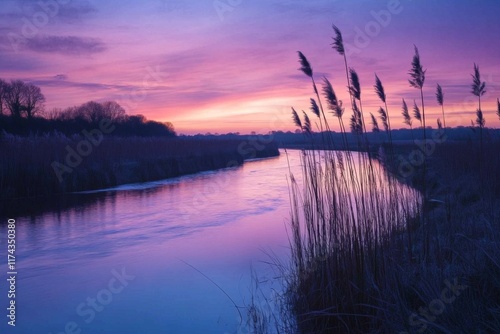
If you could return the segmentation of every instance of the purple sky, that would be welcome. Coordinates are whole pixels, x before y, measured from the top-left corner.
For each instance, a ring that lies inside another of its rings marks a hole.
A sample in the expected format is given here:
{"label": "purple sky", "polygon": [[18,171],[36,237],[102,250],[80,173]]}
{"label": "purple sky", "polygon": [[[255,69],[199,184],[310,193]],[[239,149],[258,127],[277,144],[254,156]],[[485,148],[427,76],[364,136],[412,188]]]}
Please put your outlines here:
{"label": "purple sky", "polygon": [[[425,88],[428,123],[434,127],[440,114],[434,95],[436,83],[440,83],[444,90],[448,126],[469,125],[474,116],[476,99],[469,93],[474,61],[478,64],[487,87],[483,108],[487,126],[500,126],[495,114],[496,98],[500,96],[500,70],[498,66],[500,47],[499,0],[447,0],[312,0],[308,1],[286,0],[191,0],[101,1],[85,0],[0,0],[0,78],[26,80],[39,85],[47,98],[46,109],[61,108],[80,104],[90,100],[116,100],[131,114],[142,114],[151,119],[173,122],[179,133],[231,132],[238,131],[243,133],[293,129],[289,108],[306,109],[312,92],[308,79],[298,71],[297,50],[302,51],[311,61],[318,83],[324,75],[330,79],[339,97],[348,102],[343,59],[331,49],[333,22],[343,31],[345,43],[349,45],[348,63],[360,74],[365,112],[375,113],[380,105],[373,92],[374,72],[378,74],[385,86],[394,128],[404,127],[400,116],[401,97],[411,103],[420,96],[407,82],[414,44],[418,45],[427,76]],[[43,9],[39,2],[49,4]]]}

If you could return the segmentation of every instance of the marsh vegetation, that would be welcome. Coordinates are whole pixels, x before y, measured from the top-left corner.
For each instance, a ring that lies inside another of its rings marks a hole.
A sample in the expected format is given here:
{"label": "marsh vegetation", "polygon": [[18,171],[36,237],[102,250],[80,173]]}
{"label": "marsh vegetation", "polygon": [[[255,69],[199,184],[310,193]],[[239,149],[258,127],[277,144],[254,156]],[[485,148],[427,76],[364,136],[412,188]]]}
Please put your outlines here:
{"label": "marsh vegetation", "polygon": [[[413,115],[404,99],[401,111],[406,125],[423,140],[402,144],[392,140],[393,110],[389,110],[387,101],[392,97],[385,91],[382,80],[375,74],[374,89],[382,105],[376,114],[363,109],[360,79],[354,69],[349,67],[340,30],[334,26],[334,49],[344,60],[350,102],[342,104],[328,78],[323,78],[322,87],[318,89],[312,66],[303,53],[299,52],[300,70],[311,80],[313,97],[310,102],[310,111],[300,113],[292,108],[292,121],[312,145],[325,151],[304,150],[302,156],[302,175],[290,175],[291,217],[291,268],[281,267],[287,288],[283,304],[293,324],[288,322],[277,331],[307,333],[493,333],[500,332],[499,314],[500,310],[500,250],[499,246],[500,200],[499,156],[500,140],[485,125],[485,114],[481,108],[481,100],[486,88],[475,63],[471,93],[479,98],[475,121],[470,128],[471,139],[465,142],[447,141],[445,122],[445,87],[436,86],[436,102],[441,107],[442,119],[436,120],[437,129],[427,128],[426,105],[431,104],[424,92],[426,74],[417,46],[410,64],[408,83],[418,91],[421,99],[413,101]],[[374,153],[366,125],[367,118],[372,122],[372,132],[386,132],[386,138]],[[348,121],[352,138],[357,138],[357,147],[365,147],[366,154],[352,154],[344,112],[347,108],[352,111]],[[332,135],[330,122],[337,122],[341,135]],[[411,163],[411,171],[401,168],[401,160]],[[384,172],[376,168],[375,160],[384,164]],[[412,189],[399,186],[400,182],[409,185]],[[387,184],[382,185],[382,178],[387,178]],[[421,126],[415,127],[414,120]]]}

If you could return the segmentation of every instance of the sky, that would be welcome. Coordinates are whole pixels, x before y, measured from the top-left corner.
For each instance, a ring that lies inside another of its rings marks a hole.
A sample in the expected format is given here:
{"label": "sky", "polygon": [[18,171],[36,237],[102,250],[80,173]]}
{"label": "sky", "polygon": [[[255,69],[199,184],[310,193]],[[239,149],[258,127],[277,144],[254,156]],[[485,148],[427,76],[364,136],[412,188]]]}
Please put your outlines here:
{"label": "sky", "polygon": [[[435,127],[442,112],[435,99],[436,83],[444,89],[446,126],[469,125],[474,118],[478,100],[470,93],[474,63],[478,64],[487,88],[482,105],[487,127],[499,127],[500,122],[495,114],[496,100],[500,95],[500,24],[498,20],[500,1],[494,0],[263,0],[0,0],[0,79],[19,79],[39,85],[46,98],[46,110],[75,106],[86,102],[115,100],[125,108],[128,114],[143,114],[149,119],[173,123],[177,132],[182,134],[239,132],[243,133],[295,130],[291,118],[291,109],[308,110],[313,91],[310,80],[299,71],[297,51],[302,51],[312,64],[316,81],[321,84],[324,76],[330,80],[338,96],[347,106],[349,99],[343,58],[332,49],[333,23],[341,29],[347,49],[347,63],[359,73],[361,83],[364,113],[376,113],[381,104],[373,90],[375,72],[380,77],[386,90],[392,127],[403,128],[400,99],[405,98],[410,105],[421,97],[419,92],[408,84],[408,74],[415,44],[419,49],[426,76],[424,90],[427,124]],[[339,129],[332,115],[333,130]],[[353,112],[346,108],[346,118]]]}

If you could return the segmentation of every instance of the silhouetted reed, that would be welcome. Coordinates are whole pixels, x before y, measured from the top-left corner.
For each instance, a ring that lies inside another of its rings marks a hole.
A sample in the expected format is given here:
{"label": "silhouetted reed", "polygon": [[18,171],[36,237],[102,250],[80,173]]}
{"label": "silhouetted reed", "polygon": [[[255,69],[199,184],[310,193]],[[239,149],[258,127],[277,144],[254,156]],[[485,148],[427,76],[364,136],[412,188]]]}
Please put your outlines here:
{"label": "silhouetted reed", "polygon": [[439,107],[440,105],[442,110],[443,124],[446,129],[446,124],[444,110],[444,94],[442,88],[439,84],[437,84],[436,93],[436,97]]}
{"label": "silhouetted reed", "polygon": [[496,113],[500,120],[500,100],[498,97],[497,100],[497,109]]}
{"label": "silhouetted reed", "polygon": [[[445,173],[456,164],[462,164],[453,175],[455,179],[461,179],[464,174],[478,172],[474,164],[457,151],[463,146],[443,144],[438,147],[430,165],[426,163],[416,171],[423,174],[423,181],[410,187],[390,171],[398,170],[396,155],[409,154],[414,146],[393,143],[386,93],[379,77],[375,76],[375,92],[384,105],[378,112],[389,141],[376,159],[371,153],[362,113],[360,80],[356,72],[348,68],[341,31],[335,25],[333,49],[343,56],[346,69],[348,94],[351,100],[350,130],[358,139],[358,144],[370,153],[351,153],[344,121],[345,107],[328,79],[324,77],[322,90],[325,105],[339,124],[341,139],[334,144],[329,130],[332,117],[326,117],[321,99],[313,79],[312,84],[317,100],[311,99],[310,112],[320,119],[320,128],[328,130],[318,136],[314,136],[307,113],[300,115],[292,107],[292,117],[295,125],[307,136],[321,142],[313,145],[326,149],[322,151],[301,151],[302,177],[290,176],[291,224],[291,272],[287,276],[289,310],[300,333],[374,333],[430,331],[455,332],[477,330],[498,330],[500,326],[493,318],[498,309],[498,297],[491,297],[485,303],[481,301],[480,288],[469,285],[463,301],[458,301],[437,321],[425,319],[422,315],[412,318],[412,314],[439,296],[444,281],[456,278],[468,284],[476,278],[489,293],[495,292],[495,281],[500,275],[500,267],[494,259],[500,253],[494,241],[498,240],[499,228],[493,230],[485,244],[474,246],[481,238],[470,237],[470,230],[487,232],[473,224],[473,209],[461,208],[449,186],[453,178],[436,179],[437,173]],[[416,46],[409,81],[412,87],[419,89],[421,97],[421,109],[414,100],[413,116],[420,122],[426,146],[425,104],[423,90],[425,75]],[[500,180],[498,174],[492,177],[487,200],[479,193],[481,208],[489,207],[488,219],[498,223],[498,198],[491,194],[500,193]],[[499,146],[492,143],[487,152],[496,158],[489,160],[489,174],[500,165],[500,158],[493,153]],[[299,51],[300,68],[308,77],[313,78],[312,66]],[[404,121],[412,130],[412,121],[408,106],[403,98],[402,111]],[[464,319],[463,314],[472,314],[473,310],[488,313],[488,319]],[[444,122],[444,96],[438,84],[436,97],[442,108]],[[373,132],[379,132],[380,128],[376,117],[370,113]],[[475,187],[474,181],[466,186]],[[461,219],[470,219],[465,224]]]}

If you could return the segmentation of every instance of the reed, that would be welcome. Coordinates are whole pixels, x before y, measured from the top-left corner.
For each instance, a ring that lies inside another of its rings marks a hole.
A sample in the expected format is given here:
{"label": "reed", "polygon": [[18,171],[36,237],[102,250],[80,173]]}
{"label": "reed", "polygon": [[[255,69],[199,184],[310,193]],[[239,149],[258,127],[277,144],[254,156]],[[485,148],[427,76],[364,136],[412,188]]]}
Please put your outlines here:
{"label": "reed", "polygon": [[414,99],[413,114],[414,118],[418,121],[420,122],[422,128],[423,128],[422,117],[422,115],[420,109],[415,100]]}
{"label": "reed", "polygon": [[473,79],[473,82],[471,86],[472,89],[471,92],[473,95],[478,97],[478,110],[481,110],[481,98],[486,92],[486,83],[481,80],[481,77],[479,67],[475,62],[474,65],[474,73],[470,75]]}
{"label": "reed", "polygon": [[377,119],[376,118],[372,113],[370,113],[371,119],[372,128],[372,132],[380,132],[380,130]]}
{"label": "reed", "polygon": [[500,100],[498,97],[497,100],[497,109],[496,113],[500,120]]}
{"label": "reed", "polygon": [[423,87],[425,82],[426,74],[426,70],[424,70],[420,60],[420,56],[417,46],[414,47],[415,53],[412,62],[412,66],[409,73],[410,77],[409,81],[410,85],[415,88],[420,90],[421,99],[422,107],[422,124],[424,132],[424,142],[426,139],[426,131],[425,107],[423,91]]}
{"label": "reed", "polygon": [[[302,332],[312,332],[316,333],[336,331],[346,332],[354,329],[362,332],[369,328],[380,311],[372,307],[377,299],[377,285],[382,278],[378,256],[384,253],[384,244],[388,242],[392,231],[402,231],[405,227],[400,224],[405,216],[416,210],[418,201],[417,193],[406,186],[385,188],[386,176],[381,166],[367,153],[358,154],[356,160],[349,148],[346,138],[347,131],[343,119],[345,109],[328,79],[324,78],[322,90],[326,105],[338,122],[342,136],[342,144],[335,146],[327,146],[325,151],[304,151],[302,155],[303,171],[303,182],[300,186],[294,175],[290,177],[292,207],[292,257],[295,271],[290,286],[290,296],[294,313],[298,316],[297,323]],[[361,135],[364,131],[364,122],[356,101],[360,101],[361,91],[358,78],[351,73],[349,91],[352,101],[351,131]],[[304,130],[304,122],[293,108],[292,115],[294,123],[299,129]],[[388,116],[382,107],[384,127],[390,137]],[[328,119],[324,117],[323,124],[329,129]],[[346,298],[352,302],[346,304],[341,301]],[[309,78],[312,71],[303,71]],[[378,129],[376,118],[372,115],[372,119]],[[318,105],[323,104],[318,95]],[[301,64],[305,62],[299,53]]]}
{"label": "reed", "polygon": [[[480,133],[480,154],[479,158],[480,162],[483,160],[484,156],[483,157],[484,152],[483,141],[483,130],[485,126],[485,121],[483,113],[481,107],[481,98],[486,92],[486,83],[482,81],[480,73],[479,66],[474,63],[474,73],[470,76],[472,76],[473,82],[471,86],[471,92],[473,95],[478,97],[478,107],[476,111],[476,117],[475,124],[479,127]],[[480,172],[482,172],[482,167],[480,164]],[[481,177],[481,183],[483,180]]]}
{"label": "reed", "polygon": [[443,124],[446,129],[445,113],[444,112],[444,94],[442,88],[439,84],[437,84],[436,93],[436,97],[439,107],[440,105],[442,110]]}
{"label": "reed", "polygon": [[387,99],[384,87],[381,80],[380,79],[376,74],[375,77],[375,86],[374,84],[375,91],[380,100],[384,103],[385,109],[381,107],[379,110],[380,117],[387,132],[389,137],[390,145],[392,147],[393,140],[392,139],[392,134],[390,122],[389,112],[388,110]]}
{"label": "reed", "polygon": [[[468,187],[477,187],[477,161],[458,153],[463,145],[444,144],[437,148],[431,163],[423,166],[423,183],[401,183],[391,171],[397,170],[395,155],[408,155],[414,147],[393,142],[386,94],[380,78],[375,76],[375,91],[384,105],[379,108],[379,116],[389,141],[376,159],[371,153],[351,153],[344,122],[345,108],[328,78],[324,78],[321,97],[312,79],[316,99],[311,99],[310,112],[320,119],[321,136],[314,136],[307,112],[300,114],[292,108],[292,117],[295,125],[309,138],[320,140],[323,151],[301,151],[302,164],[301,177],[290,175],[291,269],[286,275],[287,289],[286,300],[291,317],[299,333],[366,333],[409,332],[469,332],[480,328],[484,331],[498,331],[500,326],[494,315],[498,312],[497,281],[500,276],[500,267],[495,259],[500,253],[498,245],[499,229],[491,225],[499,222],[500,178],[492,174],[500,165],[500,158],[494,153],[500,143],[488,146],[489,166],[486,172],[492,180],[487,192],[474,192],[478,198],[473,207],[485,211],[485,222],[479,225],[466,190],[458,192],[453,180],[466,183]],[[348,83],[347,90],[351,100],[350,131],[370,148],[362,111],[360,78],[354,70],[348,68],[341,31],[333,25],[335,34],[333,47],[344,59]],[[445,280],[455,278],[466,285],[465,297],[448,308],[440,318],[430,320],[419,314],[412,318],[412,314],[438,297]],[[410,85],[420,90],[421,109],[414,100],[413,116],[422,124],[424,144],[426,140],[425,105],[423,90],[425,75],[416,46],[410,73]],[[338,122],[341,138],[335,143],[331,140],[330,127],[331,116]],[[306,77],[313,78],[312,66],[299,51],[299,61]],[[403,98],[402,113],[405,122],[412,130],[412,121],[408,106]],[[381,131],[376,117],[370,113],[373,132]],[[485,311],[486,317],[465,319],[462,314],[478,314]],[[444,95],[438,85],[438,101],[443,106]],[[490,296],[482,301],[481,287],[487,290]],[[332,113],[326,118],[322,105]],[[459,165],[452,174],[447,171]],[[466,152],[471,154],[472,146]]]}

